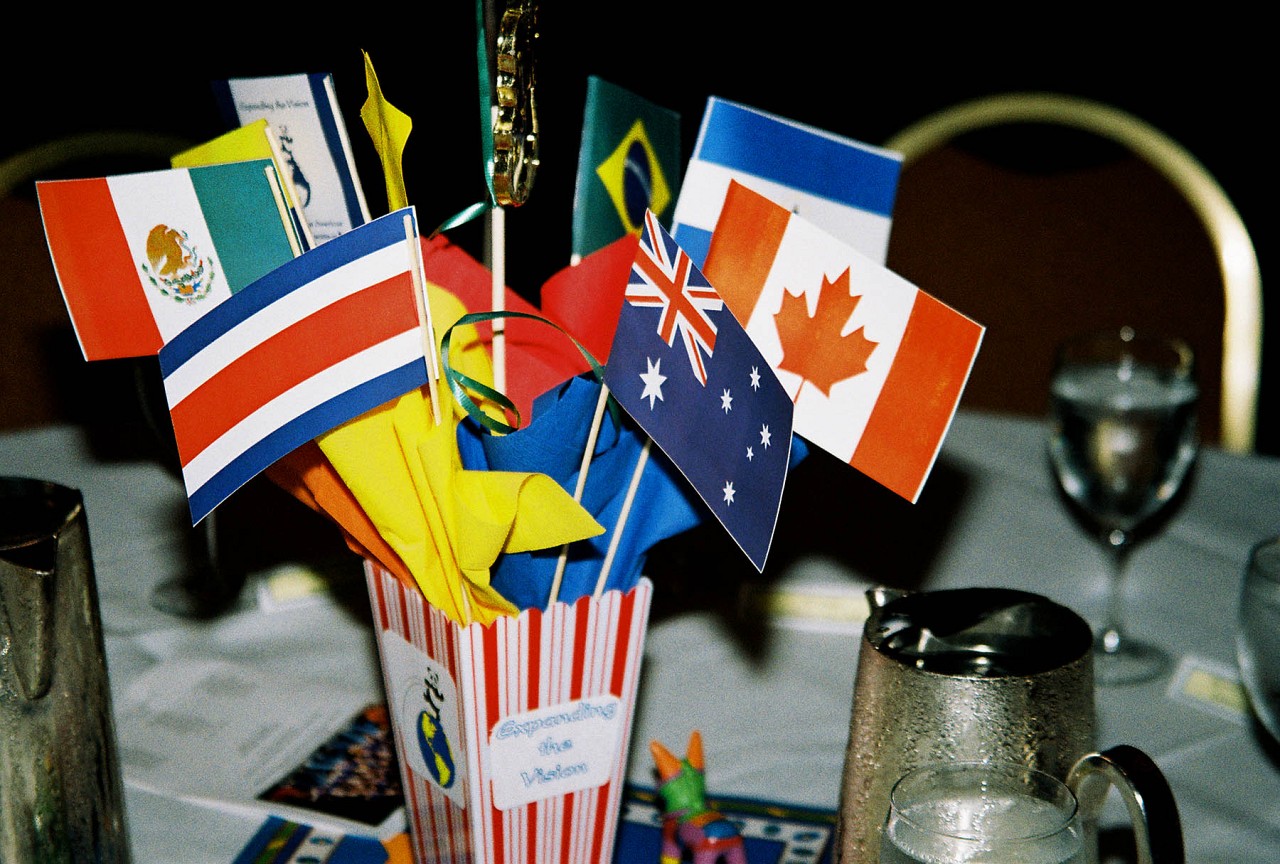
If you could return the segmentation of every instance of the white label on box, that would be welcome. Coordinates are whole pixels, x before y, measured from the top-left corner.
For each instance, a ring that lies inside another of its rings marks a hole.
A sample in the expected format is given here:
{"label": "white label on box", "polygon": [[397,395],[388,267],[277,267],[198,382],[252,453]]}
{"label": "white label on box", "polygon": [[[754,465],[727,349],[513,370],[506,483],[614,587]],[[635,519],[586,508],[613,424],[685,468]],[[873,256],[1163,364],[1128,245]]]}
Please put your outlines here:
{"label": "white label on box", "polygon": [[582,698],[550,707],[504,717],[494,727],[490,740],[494,804],[500,809],[510,809],[538,800],[601,786],[609,780],[617,764],[621,734],[626,716],[620,699],[606,695]]}
{"label": "white label on box", "polygon": [[415,774],[427,779],[444,792],[459,807],[466,808],[464,789],[465,762],[459,715],[459,702],[456,685],[445,668],[394,632],[381,632],[382,655],[388,682],[388,697],[402,747],[399,756]]}

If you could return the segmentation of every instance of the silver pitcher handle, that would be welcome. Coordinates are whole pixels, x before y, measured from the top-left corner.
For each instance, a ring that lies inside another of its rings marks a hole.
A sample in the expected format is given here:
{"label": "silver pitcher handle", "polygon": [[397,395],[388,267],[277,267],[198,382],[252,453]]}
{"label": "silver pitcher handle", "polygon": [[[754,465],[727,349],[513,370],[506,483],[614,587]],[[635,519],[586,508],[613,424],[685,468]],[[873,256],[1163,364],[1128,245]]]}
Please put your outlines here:
{"label": "silver pitcher handle", "polygon": [[[1114,785],[1122,796],[1131,820],[1137,848],[1137,864],[1185,864],[1185,852],[1180,818],[1172,791],[1166,779],[1152,759],[1139,749],[1128,745],[1119,745],[1104,751],[1085,755],[1070,770],[1066,782],[1079,802],[1082,821],[1089,833],[1096,834],[1096,822],[1110,787]],[[1088,848],[1093,849],[1096,844],[1090,841]]]}

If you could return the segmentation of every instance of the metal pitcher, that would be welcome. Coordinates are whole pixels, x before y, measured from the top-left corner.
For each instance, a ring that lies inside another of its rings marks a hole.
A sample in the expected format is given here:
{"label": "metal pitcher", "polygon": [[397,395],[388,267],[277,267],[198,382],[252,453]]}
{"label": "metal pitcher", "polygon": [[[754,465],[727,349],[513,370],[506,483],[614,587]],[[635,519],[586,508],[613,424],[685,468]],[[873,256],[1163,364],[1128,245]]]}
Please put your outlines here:
{"label": "metal pitcher", "polygon": [[912,768],[931,762],[964,760],[1019,763],[1063,779],[1079,794],[1087,832],[1096,831],[1096,811],[1113,783],[1128,803],[1143,862],[1181,862],[1181,827],[1168,785],[1148,757],[1130,746],[1095,753],[1095,711],[1090,627],[1078,614],[1037,594],[995,587],[906,592],[877,588],[867,592],[871,610],[861,642],[841,794],[836,850],[840,864],[880,864],[880,835],[894,783]]}
{"label": "metal pitcher", "polygon": [[81,492],[41,480],[0,477],[0,860],[8,864],[83,864],[126,864],[130,860],[124,804],[96,586]]}

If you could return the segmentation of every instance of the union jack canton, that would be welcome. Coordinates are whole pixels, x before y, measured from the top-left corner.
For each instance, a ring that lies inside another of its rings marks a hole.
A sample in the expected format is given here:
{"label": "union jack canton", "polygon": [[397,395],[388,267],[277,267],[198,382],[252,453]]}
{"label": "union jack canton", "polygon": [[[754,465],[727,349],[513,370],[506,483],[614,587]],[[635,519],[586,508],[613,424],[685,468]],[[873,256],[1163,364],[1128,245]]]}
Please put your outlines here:
{"label": "union jack canton", "polygon": [[[694,374],[704,386],[708,383],[703,353],[709,361],[715,349],[716,327],[707,313],[724,309],[723,301],[694,265],[688,255],[667,236],[651,211],[646,210],[644,229],[625,295],[626,302],[639,307],[657,307],[661,310],[657,329],[658,335],[671,347],[677,334],[681,336]],[[655,236],[660,236],[664,242],[654,242]]]}

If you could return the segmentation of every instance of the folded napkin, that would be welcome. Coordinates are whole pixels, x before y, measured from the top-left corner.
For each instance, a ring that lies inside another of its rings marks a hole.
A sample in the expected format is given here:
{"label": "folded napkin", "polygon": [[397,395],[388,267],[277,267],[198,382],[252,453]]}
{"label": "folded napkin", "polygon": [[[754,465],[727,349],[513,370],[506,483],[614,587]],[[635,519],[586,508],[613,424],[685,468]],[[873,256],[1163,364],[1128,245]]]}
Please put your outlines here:
{"label": "folded napkin", "polygon": [[[534,472],[547,475],[567,490],[575,490],[601,386],[591,375],[577,376],[535,399],[531,423],[507,435],[491,435],[470,417],[458,425],[458,447],[464,467],[480,470]],[[568,603],[594,592],[646,435],[622,415],[605,411],[593,451],[581,503],[606,532],[570,545],[557,599]],[[659,541],[699,524],[709,513],[677,469],[655,448],[647,459],[603,589],[631,590],[641,574],[648,550]],[[494,569],[491,586],[520,608],[546,607],[560,549],[545,548],[503,556]]]}

